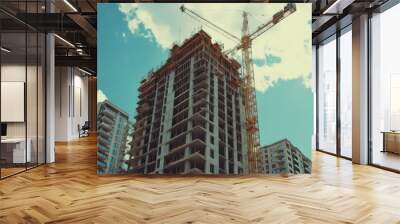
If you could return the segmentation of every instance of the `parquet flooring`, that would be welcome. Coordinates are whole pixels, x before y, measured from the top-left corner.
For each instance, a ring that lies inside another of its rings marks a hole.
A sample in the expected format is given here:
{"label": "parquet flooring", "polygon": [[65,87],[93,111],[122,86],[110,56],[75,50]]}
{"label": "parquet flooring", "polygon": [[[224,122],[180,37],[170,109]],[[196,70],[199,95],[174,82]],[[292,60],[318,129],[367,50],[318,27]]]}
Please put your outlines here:
{"label": "parquet flooring", "polygon": [[6,177],[20,172],[25,171],[25,167],[21,168],[17,167],[17,168],[12,167],[10,168],[3,168],[5,167],[1,168],[1,173],[2,177]]}
{"label": "parquet flooring", "polygon": [[40,167],[0,181],[0,223],[164,223],[298,223],[400,223],[400,175],[368,166],[352,165],[350,161],[336,158],[316,151],[313,155],[313,174],[284,177],[277,176],[249,177],[139,177],[125,175],[117,176],[97,176],[96,171],[96,146],[94,136],[68,144],[56,144],[56,163]]}

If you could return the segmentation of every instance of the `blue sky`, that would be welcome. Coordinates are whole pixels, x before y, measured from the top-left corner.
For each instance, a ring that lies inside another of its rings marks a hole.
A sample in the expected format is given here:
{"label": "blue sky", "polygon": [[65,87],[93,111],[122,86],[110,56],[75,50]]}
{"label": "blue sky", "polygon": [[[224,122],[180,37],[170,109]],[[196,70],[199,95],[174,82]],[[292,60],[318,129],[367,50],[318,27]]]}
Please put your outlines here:
{"label": "blue sky", "polygon": [[151,41],[144,37],[132,34],[129,30],[124,20],[124,15],[118,9],[118,4],[99,4],[98,11],[98,66],[98,88],[106,95],[109,100],[120,107],[124,110],[129,113],[130,117],[134,116],[136,105],[137,93],[138,84],[149,71],[150,69],[159,65],[168,55],[167,51],[162,49]]}
{"label": "blue sky", "polygon": [[[187,37],[181,33],[192,33],[201,26],[192,22],[191,18],[183,17],[174,18],[168,14],[165,18],[152,16],[154,12],[159,16],[163,11],[174,12],[181,5],[177,4],[162,4],[166,6],[162,9],[154,4],[146,4],[146,11],[141,5],[133,4],[98,4],[98,88],[102,95],[128,113],[132,119],[134,117],[139,83],[151,69],[160,66],[168,57],[168,46],[174,41],[180,42]],[[264,40],[254,41],[253,53],[255,66],[258,110],[259,114],[260,138],[262,145],[269,144],[282,139],[287,138],[310,158],[311,148],[313,98],[309,83],[311,67],[307,67],[308,54],[311,48],[307,34],[310,25],[308,17],[302,16],[300,11],[296,16],[304,20],[304,29],[297,31],[292,28],[300,19],[296,18],[271,31],[271,35]],[[211,4],[210,10],[203,9],[197,4],[194,8],[203,14],[209,13],[207,18],[215,16],[212,12],[222,4]],[[255,21],[259,21],[272,12],[282,8],[282,4],[273,4],[269,11],[264,10]],[[304,38],[300,40],[280,34],[288,31],[303,34]],[[186,21],[184,25],[180,26],[175,33],[165,21],[170,17],[170,24],[178,24],[182,21]],[[240,16],[236,26],[225,25],[234,33],[240,35]],[[275,39],[293,38],[288,40],[293,44],[280,44]],[[223,42],[227,48],[234,45],[227,40],[217,38],[217,41]],[[237,17],[238,9],[231,9],[233,16]],[[207,30],[213,37],[219,35]],[[184,32],[185,29],[191,29],[191,32]],[[251,7],[245,11],[252,11]],[[261,7],[254,7],[259,11]],[[230,14],[226,13],[227,20]],[[186,7],[193,7],[191,4]],[[302,9],[298,7],[298,12]]]}

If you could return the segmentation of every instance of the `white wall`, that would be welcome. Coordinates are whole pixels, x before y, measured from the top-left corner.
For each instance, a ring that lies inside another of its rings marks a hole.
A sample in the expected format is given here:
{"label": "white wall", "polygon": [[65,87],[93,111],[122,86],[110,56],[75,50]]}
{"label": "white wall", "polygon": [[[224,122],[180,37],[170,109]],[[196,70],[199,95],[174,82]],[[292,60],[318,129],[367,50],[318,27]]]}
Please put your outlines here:
{"label": "white wall", "polygon": [[88,78],[76,68],[66,67],[56,67],[56,80],[55,87],[56,85],[55,98],[55,139],[57,141],[68,141],[79,138],[78,125],[83,125],[88,119]]}
{"label": "white wall", "polygon": [[71,134],[75,138],[79,137],[78,128],[77,129],[78,124],[83,125],[85,121],[88,121],[88,104],[89,106],[88,97],[88,78],[80,75],[81,73],[78,75],[74,75],[74,99],[73,118],[71,122],[72,127]]}
{"label": "white wall", "polygon": [[[36,75],[36,67],[32,66],[28,66],[16,64],[6,64],[1,66],[1,81],[8,82],[22,82],[26,83],[26,72],[29,80],[29,85],[36,85],[36,81],[32,81],[30,75]],[[7,133],[8,137],[25,137],[25,130],[26,122],[7,122],[8,126],[7,129]],[[28,106],[36,108],[36,87],[35,89],[27,88],[28,92],[27,93],[27,102]],[[27,113],[28,122],[34,121],[36,123],[36,113]],[[30,123],[28,125],[28,129],[31,127],[36,130],[36,126]],[[28,105],[34,101],[35,103],[34,105]],[[5,110],[8,108],[1,108],[1,110]],[[29,130],[28,131],[28,138],[29,136]],[[29,109],[28,112],[32,112]]]}
{"label": "white wall", "polygon": [[[44,75],[42,71],[42,67],[38,67],[30,65],[12,63],[14,64],[3,64],[1,67],[1,82],[24,82],[26,85],[26,108],[24,104],[21,112],[26,114],[26,120],[22,122],[7,122],[7,137],[12,138],[24,138],[26,135],[28,139],[30,139],[32,154],[32,161],[35,162],[38,157],[40,163],[44,163],[45,137],[45,129],[44,102],[45,98],[44,93],[45,93],[44,86]],[[3,107],[0,110],[10,110],[12,109]],[[2,97],[8,97],[3,95]],[[40,155],[37,157],[37,153]]]}

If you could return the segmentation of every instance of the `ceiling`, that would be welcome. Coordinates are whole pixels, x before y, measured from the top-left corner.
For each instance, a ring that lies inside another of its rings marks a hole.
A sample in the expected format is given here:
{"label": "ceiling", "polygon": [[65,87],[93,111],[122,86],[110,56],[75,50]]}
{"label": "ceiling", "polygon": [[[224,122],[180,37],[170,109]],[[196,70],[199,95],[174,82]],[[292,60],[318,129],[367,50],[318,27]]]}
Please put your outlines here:
{"label": "ceiling", "polygon": [[[22,56],[26,54],[28,59],[33,57],[37,49],[35,44],[37,41],[32,39],[37,33],[52,32],[56,33],[55,44],[56,66],[78,66],[88,71],[93,74],[96,74],[97,40],[97,18],[96,5],[98,1],[94,0],[47,0],[47,5],[45,0],[36,0],[32,1],[20,0],[1,0],[0,5],[0,21],[2,33],[2,45],[13,50],[2,58],[5,60],[10,60],[15,61]],[[27,32],[27,41],[27,45],[25,42],[25,32]],[[39,49],[43,48],[40,44]]]}
{"label": "ceiling", "polygon": [[313,43],[316,44],[332,35],[337,31],[351,24],[353,17],[359,16],[360,14],[370,12],[374,12],[377,8],[392,0],[310,0],[313,4],[313,20],[312,27]]}

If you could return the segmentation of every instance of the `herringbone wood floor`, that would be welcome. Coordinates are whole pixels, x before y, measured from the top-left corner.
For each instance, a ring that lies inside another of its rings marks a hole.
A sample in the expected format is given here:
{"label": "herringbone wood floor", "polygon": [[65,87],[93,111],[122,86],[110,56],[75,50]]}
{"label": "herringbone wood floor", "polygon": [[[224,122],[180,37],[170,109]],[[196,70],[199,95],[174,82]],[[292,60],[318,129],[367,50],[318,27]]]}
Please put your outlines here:
{"label": "herringbone wood floor", "polygon": [[320,153],[313,153],[313,174],[287,177],[272,176],[260,177],[144,177],[122,176],[96,176],[96,154],[95,137],[90,137],[80,141],[57,145],[57,163],[40,167],[10,178],[0,181],[0,223],[210,223],[373,223],[400,223],[400,175],[381,170],[373,167],[353,165],[348,161]]}

